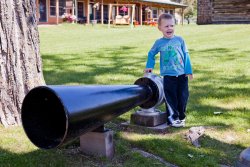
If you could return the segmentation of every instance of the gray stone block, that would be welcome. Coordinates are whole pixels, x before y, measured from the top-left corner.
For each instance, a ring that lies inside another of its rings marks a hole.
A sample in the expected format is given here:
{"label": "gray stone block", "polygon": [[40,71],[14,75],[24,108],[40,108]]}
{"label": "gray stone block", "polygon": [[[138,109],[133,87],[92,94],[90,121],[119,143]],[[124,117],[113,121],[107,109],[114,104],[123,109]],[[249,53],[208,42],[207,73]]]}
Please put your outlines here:
{"label": "gray stone block", "polygon": [[107,130],[103,132],[89,132],[81,136],[80,137],[80,150],[84,153],[91,155],[97,156],[106,157],[110,159],[113,158],[114,154],[114,150],[113,135],[113,131],[109,130]]}
{"label": "gray stone block", "polygon": [[138,125],[149,127],[153,127],[166,123],[167,119],[167,113],[165,112],[161,112],[158,110],[157,110],[154,112],[146,112],[142,110],[138,110],[138,111],[132,114],[131,115],[131,123]]}

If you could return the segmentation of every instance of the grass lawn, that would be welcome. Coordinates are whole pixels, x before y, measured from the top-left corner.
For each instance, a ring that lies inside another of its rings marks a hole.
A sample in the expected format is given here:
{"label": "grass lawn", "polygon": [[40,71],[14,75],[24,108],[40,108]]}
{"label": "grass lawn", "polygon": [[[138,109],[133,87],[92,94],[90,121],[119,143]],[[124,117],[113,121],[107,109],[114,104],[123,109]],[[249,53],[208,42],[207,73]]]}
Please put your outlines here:
{"label": "grass lawn", "polygon": [[[202,26],[192,25],[176,26],[176,34],[183,36],[189,48],[194,71],[194,80],[189,83],[190,89],[190,97],[187,114],[187,127],[179,129],[170,128],[164,133],[156,133],[143,129],[122,129],[120,123],[130,119],[130,115],[135,109],[110,122],[105,125],[115,132],[114,140],[116,148],[115,157],[111,160],[89,156],[80,153],[77,149],[79,145],[78,141],[59,149],[45,151],[37,148],[29,142],[21,127],[0,128],[0,166],[126,166],[130,167],[147,166],[165,166],[161,162],[155,159],[146,158],[136,152],[132,152],[133,148],[137,148],[160,157],[166,161],[181,167],[201,167],[208,166],[213,167],[223,165],[233,166],[241,151],[250,146],[250,37],[250,25],[206,25]],[[87,26],[72,24],[64,24],[57,26],[39,27],[44,76],[47,84],[65,85],[104,84],[108,85],[117,84],[133,84],[135,80],[143,75],[147,53],[155,40],[162,36],[156,27],[137,27],[133,29],[126,27],[113,27],[109,29],[105,26],[98,25],[94,26]],[[207,128],[204,135],[200,140],[201,148],[196,148],[183,137],[189,128],[195,126],[203,126]],[[155,73],[159,74],[159,64],[157,64]],[[213,112],[222,112],[216,116]],[[164,111],[164,105],[160,108]]]}

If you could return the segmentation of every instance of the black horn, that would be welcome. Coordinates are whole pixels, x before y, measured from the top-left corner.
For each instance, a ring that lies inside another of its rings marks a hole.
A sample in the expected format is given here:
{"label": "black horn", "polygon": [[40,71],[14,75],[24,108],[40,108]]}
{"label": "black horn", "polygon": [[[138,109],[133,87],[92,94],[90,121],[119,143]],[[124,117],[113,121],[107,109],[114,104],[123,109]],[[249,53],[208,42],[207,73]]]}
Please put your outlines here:
{"label": "black horn", "polygon": [[89,86],[40,86],[33,89],[25,96],[22,106],[21,116],[24,130],[31,142],[40,148],[47,149],[55,148],[85,133],[93,130],[105,124],[105,123],[137,106],[140,106],[144,108],[150,108],[158,103],[159,96],[159,92],[157,84],[152,79],[144,77],[137,80],[134,85],[111,85],[107,86],[103,85]]}

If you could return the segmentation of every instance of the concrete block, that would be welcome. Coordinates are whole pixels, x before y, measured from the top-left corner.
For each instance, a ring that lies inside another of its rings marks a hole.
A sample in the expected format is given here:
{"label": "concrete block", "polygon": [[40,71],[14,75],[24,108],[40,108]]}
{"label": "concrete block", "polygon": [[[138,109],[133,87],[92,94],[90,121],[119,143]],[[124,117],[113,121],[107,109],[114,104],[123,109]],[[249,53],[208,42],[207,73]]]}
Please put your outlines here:
{"label": "concrete block", "polygon": [[113,131],[109,130],[105,130],[104,132],[89,132],[81,136],[80,137],[80,150],[84,153],[91,155],[97,156],[106,157],[110,159],[113,158],[114,154],[114,150],[113,135]]}
{"label": "concrete block", "polygon": [[123,127],[127,127],[134,128],[132,127],[139,128],[137,127],[142,128],[147,128],[156,132],[162,133],[166,131],[168,127],[169,128],[170,126],[166,123],[156,126],[152,127],[141,126],[141,125],[130,124],[129,120],[128,122],[121,123],[121,124]]}
{"label": "concrete block", "polygon": [[131,123],[138,125],[149,127],[153,127],[166,123],[167,119],[167,113],[165,112],[160,112],[159,110],[155,110],[155,112],[146,112],[142,110],[138,110],[138,111],[132,114],[131,115]]}

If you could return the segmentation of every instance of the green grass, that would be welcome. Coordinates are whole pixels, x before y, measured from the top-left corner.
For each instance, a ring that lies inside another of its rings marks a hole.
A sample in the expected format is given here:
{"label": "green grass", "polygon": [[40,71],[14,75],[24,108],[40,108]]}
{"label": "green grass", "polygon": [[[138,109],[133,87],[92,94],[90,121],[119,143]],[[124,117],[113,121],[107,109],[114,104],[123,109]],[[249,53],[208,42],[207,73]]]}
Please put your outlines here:
{"label": "green grass", "polygon": [[[119,123],[129,120],[130,116],[136,109],[124,114],[106,125],[115,131],[115,137],[116,153],[114,159],[110,161],[102,158],[87,156],[77,152],[73,153],[69,151],[79,146],[77,141],[73,146],[47,151],[38,149],[29,142],[21,127],[7,128],[0,127],[0,166],[100,166],[104,165],[111,166],[165,166],[158,161],[146,158],[135,152],[131,152],[132,148],[138,148],[156,155],[171,163],[185,167],[194,166],[198,167],[209,166],[213,167],[222,164],[233,166],[243,148],[250,147],[250,133],[246,131],[250,128],[250,44],[250,25],[208,25],[202,26],[192,25],[176,26],[176,34],[183,36],[189,48],[194,70],[194,80],[190,82],[190,99],[188,104],[187,123],[186,128],[176,129],[170,128],[164,133],[155,133],[145,130],[129,129],[125,130],[120,127]],[[124,26],[108,28],[100,25],[90,26],[64,24],[59,26],[39,27],[41,44],[41,53],[43,61],[43,68],[45,80],[48,85],[53,84],[81,85],[86,84],[133,84],[135,80],[143,75],[147,52],[157,38],[162,37],[156,27],[137,27],[133,29]],[[185,132],[192,126],[207,126],[205,136],[201,138],[201,148],[196,148],[184,139]],[[155,72],[159,75],[159,65],[157,64]],[[219,115],[214,115],[214,112],[223,112]],[[192,159],[188,154],[194,155]],[[164,111],[164,105],[160,108]]]}

